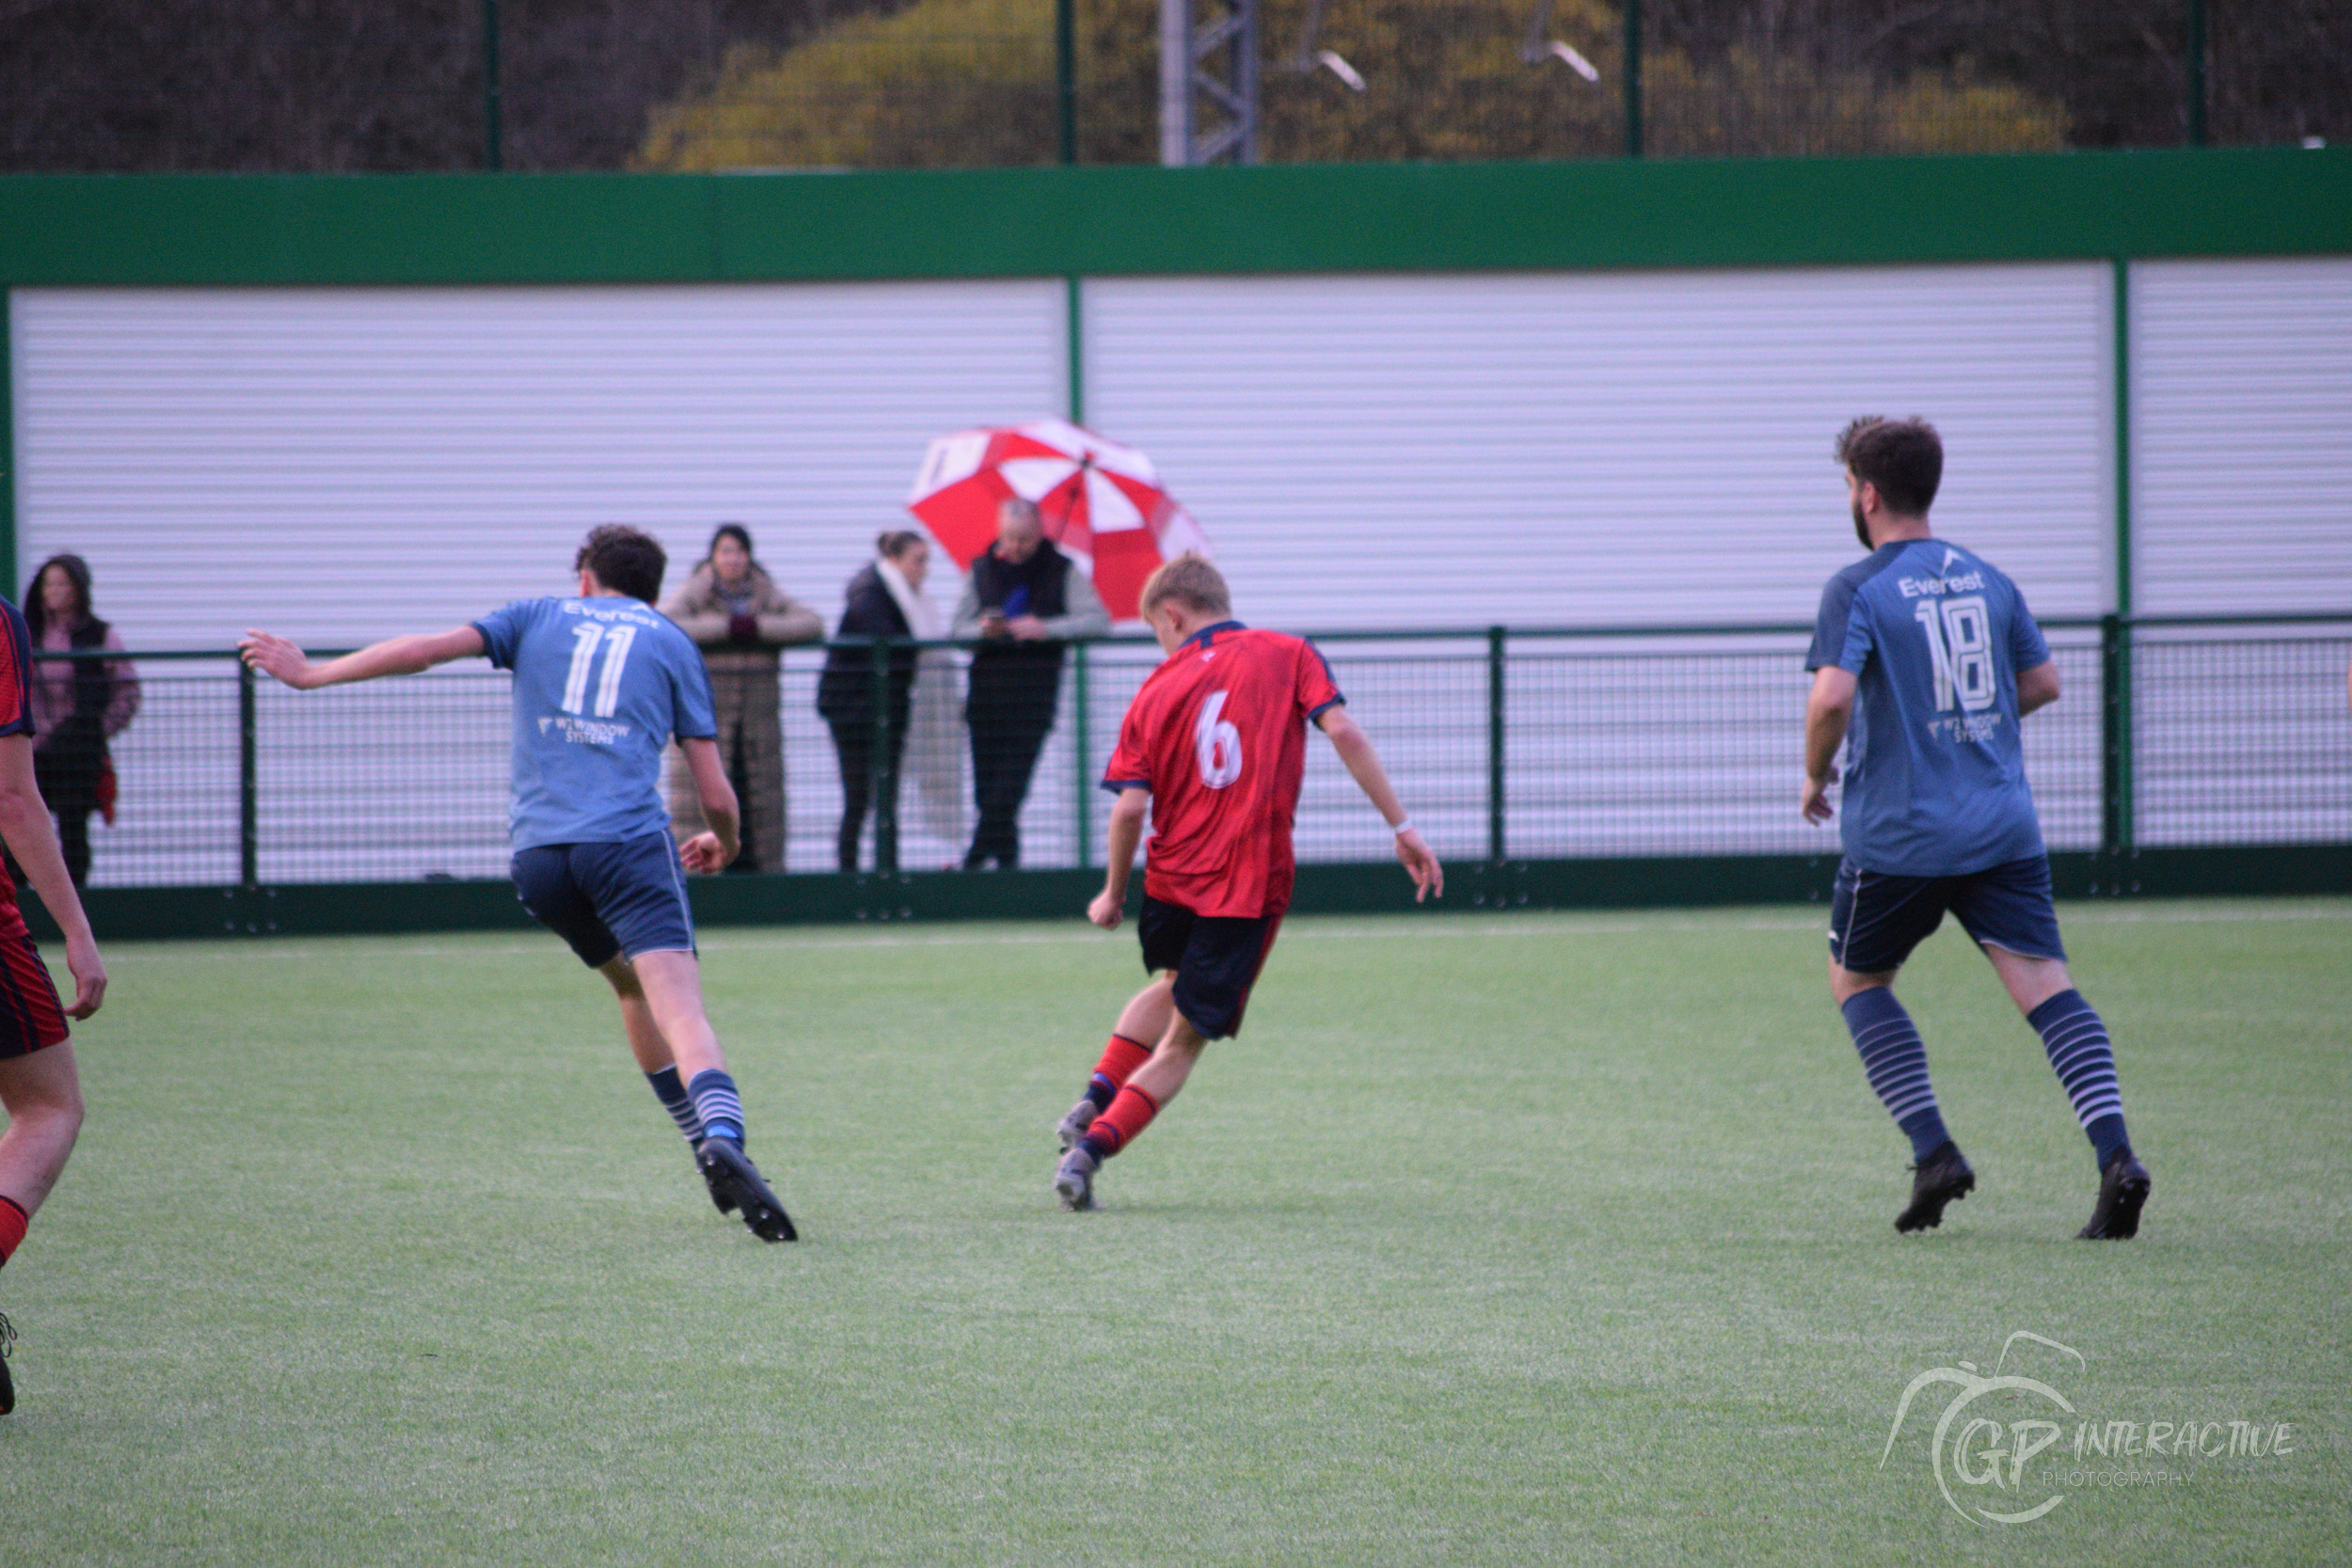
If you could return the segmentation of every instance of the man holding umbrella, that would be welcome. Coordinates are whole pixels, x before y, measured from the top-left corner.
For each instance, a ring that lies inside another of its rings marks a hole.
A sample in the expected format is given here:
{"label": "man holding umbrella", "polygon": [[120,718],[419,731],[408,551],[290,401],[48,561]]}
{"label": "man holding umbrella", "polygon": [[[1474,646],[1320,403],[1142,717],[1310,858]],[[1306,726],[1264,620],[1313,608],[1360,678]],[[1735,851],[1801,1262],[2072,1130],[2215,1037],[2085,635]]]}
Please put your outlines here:
{"label": "man holding umbrella", "polygon": [[975,560],[954,618],[952,636],[979,642],[970,665],[966,716],[971,736],[978,822],[963,868],[976,871],[990,863],[1012,870],[1019,860],[1018,815],[1056,714],[1066,642],[1108,632],[1110,618],[1089,576],[1047,540],[1039,507],[1014,495],[1000,500],[995,541]]}

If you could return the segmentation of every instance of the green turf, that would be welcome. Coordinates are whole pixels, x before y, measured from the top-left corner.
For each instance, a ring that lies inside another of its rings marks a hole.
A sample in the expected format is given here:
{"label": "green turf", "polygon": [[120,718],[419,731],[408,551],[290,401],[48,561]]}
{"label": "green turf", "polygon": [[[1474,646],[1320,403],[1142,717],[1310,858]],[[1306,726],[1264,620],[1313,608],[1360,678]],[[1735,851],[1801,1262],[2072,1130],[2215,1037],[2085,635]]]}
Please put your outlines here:
{"label": "green turf", "polygon": [[[0,1289],[22,1331],[19,1412],[0,1423],[0,1560],[11,1564],[876,1562],[2340,1562],[2352,1558],[2346,1189],[2352,1186],[2352,903],[2077,907],[2065,911],[2079,980],[2115,1030],[2133,1129],[2158,1183],[2139,1242],[2077,1243],[2095,1173],[2036,1040],[1955,932],[1923,948],[1903,986],[1982,1185],[1933,1235],[1896,1237],[1907,1151],[1868,1093],[1822,984],[1819,911],[1295,922],[1261,990],[1245,1041],[1215,1047],[1185,1097],[1104,1177],[1100,1213],[1052,1208],[1050,1133],[1138,972],[1131,942],[1073,925],[714,935],[706,973],[764,1159],[808,1239],[770,1248],[709,1211],[680,1143],[628,1063],[600,988],[549,940],[521,935],[121,947],[112,1002],[79,1037],[91,1113],[76,1162]],[[1967,1523],[1944,1504],[1926,1458],[1939,1392],[1878,1468],[1898,1395],[1915,1372],[1965,1358],[1987,1369],[2016,1329],[2078,1349],[2082,1369],[2028,1347],[2027,1365],[2098,1418],[2291,1421],[2289,1455],[2130,1462],[2186,1479],[2134,1490],[2070,1488],[2055,1513],[2016,1528]]]}

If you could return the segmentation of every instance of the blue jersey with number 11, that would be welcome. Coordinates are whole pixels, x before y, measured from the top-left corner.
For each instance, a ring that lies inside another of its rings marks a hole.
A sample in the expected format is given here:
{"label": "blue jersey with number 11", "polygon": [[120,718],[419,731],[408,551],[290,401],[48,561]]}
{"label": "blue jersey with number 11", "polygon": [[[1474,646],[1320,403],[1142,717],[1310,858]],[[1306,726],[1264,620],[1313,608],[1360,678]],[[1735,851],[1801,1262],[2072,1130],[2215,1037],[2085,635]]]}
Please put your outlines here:
{"label": "blue jersey with number 11", "polygon": [[675,624],[642,601],[616,596],[518,600],[474,623],[494,665],[513,671],[512,843],[516,850],[549,845],[622,842],[668,828],[660,787],[663,752],[671,738],[711,738],[716,733],[710,687],[701,651]]}
{"label": "blue jersey with number 11", "polygon": [[1840,814],[1845,854],[1861,869],[1903,876],[1959,876],[2044,852],[2020,745],[2016,674],[2049,661],[2049,649],[2017,589],[2003,574],[1963,548],[1931,538],[1889,543],[1835,577],[1824,592],[1806,669],[1836,665],[1857,676],[1857,699],[1848,736]]}

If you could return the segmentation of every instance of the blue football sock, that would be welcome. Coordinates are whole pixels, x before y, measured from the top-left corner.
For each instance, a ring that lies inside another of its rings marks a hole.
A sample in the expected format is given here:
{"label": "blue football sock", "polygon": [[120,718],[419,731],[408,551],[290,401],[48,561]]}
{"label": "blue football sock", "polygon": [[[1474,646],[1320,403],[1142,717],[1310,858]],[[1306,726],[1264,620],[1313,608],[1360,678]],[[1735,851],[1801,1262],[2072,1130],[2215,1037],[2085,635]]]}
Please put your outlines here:
{"label": "blue football sock", "polygon": [[1090,1077],[1084,1095],[1098,1114],[1106,1109],[1116,1097],[1119,1085],[1112,1083],[1109,1078],[1100,1071],[1095,1071]]}
{"label": "blue football sock", "polygon": [[645,1074],[650,1086],[690,1145],[699,1143],[706,1134],[701,1117],[684,1085],[677,1069],[674,1065],[659,1071]]}
{"label": "blue football sock", "polygon": [[1841,1007],[1871,1086],[1912,1144],[1915,1160],[1924,1161],[1949,1140],[1931,1088],[1923,1042],[1907,1012],[1887,987],[1873,987],[1851,995]]}
{"label": "blue football sock", "polygon": [[726,1071],[713,1069],[697,1073],[686,1088],[705,1129],[706,1136],[723,1138],[739,1145],[744,1142],[744,1114],[735,1083]]}
{"label": "blue football sock", "polygon": [[2101,1169],[2130,1151],[2110,1039],[2102,1020],[2078,991],[2071,989],[2050,998],[2028,1014],[2028,1022],[2042,1037],[2049,1060],[2092,1145]]}

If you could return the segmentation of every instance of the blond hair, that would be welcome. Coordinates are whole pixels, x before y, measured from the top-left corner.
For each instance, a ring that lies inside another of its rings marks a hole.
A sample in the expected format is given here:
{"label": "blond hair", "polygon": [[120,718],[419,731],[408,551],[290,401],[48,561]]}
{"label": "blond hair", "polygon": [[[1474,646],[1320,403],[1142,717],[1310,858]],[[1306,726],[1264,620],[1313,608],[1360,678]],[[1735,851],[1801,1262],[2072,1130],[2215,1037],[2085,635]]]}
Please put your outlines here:
{"label": "blond hair", "polygon": [[1205,557],[1194,552],[1187,552],[1156,567],[1146,580],[1139,594],[1139,610],[1147,616],[1161,604],[1173,598],[1199,613],[1228,615],[1232,610],[1230,591],[1223,576]]}

